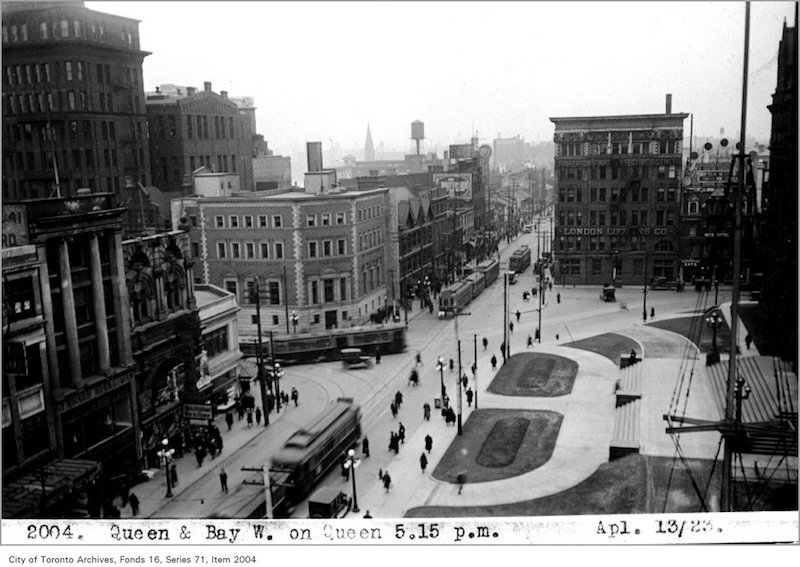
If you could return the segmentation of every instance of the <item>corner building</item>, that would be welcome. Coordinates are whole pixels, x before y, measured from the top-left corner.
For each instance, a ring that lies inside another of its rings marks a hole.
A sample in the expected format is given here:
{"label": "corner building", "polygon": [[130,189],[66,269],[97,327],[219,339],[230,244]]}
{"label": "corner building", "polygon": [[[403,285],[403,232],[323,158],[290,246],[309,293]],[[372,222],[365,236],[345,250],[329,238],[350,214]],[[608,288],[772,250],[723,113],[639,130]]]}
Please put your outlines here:
{"label": "corner building", "polygon": [[683,123],[688,114],[671,114],[671,101],[668,95],[666,113],[616,116],[549,118],[555,125],[555,174],[557,195],[553,249],[556,261],[554,274],[565,283],[589,285],[641,285],[661,276],[672,281],[680,277],[679,256],[679,218],[681,194]]}

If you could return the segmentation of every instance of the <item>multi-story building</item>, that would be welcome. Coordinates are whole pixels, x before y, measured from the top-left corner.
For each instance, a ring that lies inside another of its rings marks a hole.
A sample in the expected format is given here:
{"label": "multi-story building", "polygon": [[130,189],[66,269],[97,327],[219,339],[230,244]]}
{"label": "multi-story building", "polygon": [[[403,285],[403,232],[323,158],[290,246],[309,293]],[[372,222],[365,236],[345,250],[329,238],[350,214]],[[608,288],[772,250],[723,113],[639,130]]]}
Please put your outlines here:
{"label": "multi-story building", "polygon": [[[114,195],[105,193],[71,198],[33,200],[20,204],[4,204],[4,228],[3,273],[8,283],[3,286],[4,302],[3,417],[4,513],[18,518],[54,513],[70,495],[60,475],[74,482],[75,494],[101,470],[107,477],[136,469],[139,432],[134,389],[135,366],[131,349],[131,325],[121,238],[123,208],[116,206]],[[24,488],[32,482],[43,490],[34,492]]]}
{"label": "multi-story building", "polygon": [[671,95],[667,95],[666,114],[550,118],[555,125],[554,141],[556,145],[555,164],[557,194],[554,250],[558,264],[555,275],[567,283],[601,285],[605,283],[638,284],[661,277],[671,280],[678,278],[679,223],[682,168],[683,121],[689,114],[671,113]]}
{"label": "multi-story building", "polygon": [[778,54],[778,69],[776,89],[769,109],[772,115],[769,181],[762,194],[763,218],[761,235],[764,282],[761,297],[770,324],[769,331],[778,346],[781,358],[792,361],[794,372],[797,372],[798,351],[797,284],[797,270],[798,250],[797,246],[798,136],[798,95],[798,40],[797,31],[798,9],[795,5],[795,27],[784,26]]}
{"label": "multi-story building", "polygon": [[150,53],[140,50],[137,20],[86,9],[82,2],[15,2],[2,4],[3,128],[3,196],[5,201],[75,195],[80,188],[115,193],[124,203],[137,183],[150,185],[150,165],[142,74],[143,59]]}
{"label": "multi-story building", "polygon": [[234,294],[242,308],[238,318],[241,335],[256,335],[254,292],[258,281],[262,323],[265,330],[290,333],[290,312],[296,312],[299,319],[297,331],[324,329],[367,320],[372,313],[386,305],[388,271],[391,267],[387,252],[390,231],[388,190],[384,188],[360,191],[343,191],[328,181],[333,171],[320,171],[316,177],[325,178],[321,183],[307,175],[306,191],[278,190],[246,196],[212,197],[188,197],[172,200],[172,223],[184,223],[189,229],[193,256],[198,258],[197,282],[216,285]]}
{"label": "multi-story building", "polygon": [[192,173],[203,166],[215,172],[238,174],[242,191],[253,191],[253,121],[247,110],[240,110],[239,105],[229,98],[226,91],[214,93],[210,82],[205,82],[203,90],[198,92],[192,86],[176,90],[174,94],[163,93],[159,91],[147,95],[146,108],[150,128],[149,137],[153,183],[174,198],[191,192]]}

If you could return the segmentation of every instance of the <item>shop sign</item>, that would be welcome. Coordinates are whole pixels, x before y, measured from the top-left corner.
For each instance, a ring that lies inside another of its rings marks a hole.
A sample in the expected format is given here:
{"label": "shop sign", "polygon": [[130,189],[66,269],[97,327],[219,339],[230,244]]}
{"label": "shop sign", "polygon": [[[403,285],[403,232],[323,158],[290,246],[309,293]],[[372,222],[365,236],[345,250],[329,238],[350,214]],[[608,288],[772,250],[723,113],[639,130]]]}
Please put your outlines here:
{"label": "shop sign", "polygon": [[200,404],[185,404],[183,407],[184,417],[190,420],[201,420],[204,424],[213,417],[212,405]]}

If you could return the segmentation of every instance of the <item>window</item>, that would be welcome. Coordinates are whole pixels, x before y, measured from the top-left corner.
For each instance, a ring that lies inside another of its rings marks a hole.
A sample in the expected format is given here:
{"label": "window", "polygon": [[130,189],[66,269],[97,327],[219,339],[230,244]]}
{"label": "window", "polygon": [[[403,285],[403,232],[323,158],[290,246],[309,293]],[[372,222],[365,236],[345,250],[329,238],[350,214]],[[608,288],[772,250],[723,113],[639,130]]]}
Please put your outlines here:
{"label": "window", "polygon": [[283,243],[279,242],[275,242],[277,243],[274,243],[274,253],[275,251],[274,257],[277,259],[281,259],[284,257],[283,248]]}
{"label": "window", "polygon": [[263,259],[267,259],[270,257],[269,250],[270,246],[269,243],[262,243],[264,242],[260,243],[261,254],[261,258]]}
{"label": "window", "polygon": [[41,23],[40,24],[40,39],[44,40],[48,39],[48,24],[47,22],[43,22]]}
{"label": "window", "polygon": [[647,210],[643,210],[641,211],[640,212],[640,221],[642,226],[648,226],[648,212]]}
{"label": "window", "polygon": [[247,242],[245,245],[245,257],[248,259],[254,259],[255,257],[255,244],[251,242]]}
{"label": "window", "polygon": [[345,213],[341,212],[337,212],[339,213],[336,213],[336,224],[339,225],[344,225],[345,223]]}
{"label": "window", "polygon": [[670,165],[669,167],[668,174],[668,178],[673,179],[675,178],[676,174],[676,166],[674,165]]}
{"label": "window", "polygon": [[[347,299],[347,278],[342,277],[339,281],[340,285],[340,301],[346,301]],[[344,316],[343,314],[343,318],[347,318]]]}
{"label": "window", "polygon": [[67,81],[72,81],[73,79],[73,75],[72,62],[68,61],[66,62],[65,63],[65,76]]}
{"label": "window", "polygon": [[605,202],[606,200],[606,189],[605,187],[601,187],[600,189],[599,187],[599,201],[601,202]]}
{"label": "window", "polygon": [[639,200],[639,188],[633,187],[630,192],[632,202],[638,202]]}
{"label": "window", "polygon": [[598,258],[592,258],[591,263],[592,275],[601,275],[602,271],[602,260]]}
{"label": "window", "polygon": [[647,202],[648,200],[648,188],[646,187],[642,187],[641,190],[641,202]]}
{"label": "window", "polygon": [[667,170],[666,166],[658,166],[657,175],[657,179],[662,179],[666,178],[666,174]]}
{"label": "window", "polygon": [[65,38],[69,37],[69,22],[66,20],[61,20],[60,23],[61,38]]}
{"label": "window", "polygon": [[220,215],[216,216],[215,217],[215,224],[216,228],[224,228],[224,217]]}
{"label": "window", "polygon": [[676,219],[675,211],[669,210],[671,211],[666,211],[666,226],[674,226],[675,224],[675,217]]}
{"label": "window", "polygon": [[573,188],[567,188],[567,202],[574,202],[575,200],[575,189]]}
{"label": "window", "polygon": [[597,193],[597,187],[591,187],[590,190],[590,202],[596,202],[598,194]]}
{"label": "window", "polygon": [[687,213],[691,215],[694,214],[698,214],[699,212],[699,202],[697,201],[690,201],[687,205]]}
{"label": "window", "polygon": [[671,187],[667,189],[667,201],[675,202],[676,198],[676,189]]}
{"label": "window", "polygon": [[659,211],[656,211],[656,226],[663,226],[664,224],[664,215],[665,211],[661,210],[657,210]]}
{"label": "window", "polygon": [[345,239],[338,239],[337,242],[337,253],[340,255],[345,255],[346,253],[346,243]]}
{"label": "window", "polygon": [[268,227],[267,216],[265,215],[259,215],[258,220],[259,218],[259,228],[266,228]]}
{"label": "window", "polygon": [[231,215],[233,216],[229,216],[229,224],[230,228],[238,228],[239,226],[239,222],[238,224],[239,218],[235,215]]}
{"label": "window", "polygon": [[657,202],[661,202],[665,201],[665,188],[661,187],[660,187],[658,188],[657,189]]}
{"label": "window", "polygon": [[559,201],[561,202],[565,202],[566,198],[566,191],[564,188],[560,188],[559,191]]}
{"label": "window", "polygon": [[[220,328],[203,335],[202,339],[204,347],[209,358],[213,357],[228,350],[228,326],[224,326]],[[248,282],[249,285],[252,282]]]}
{"label": "window", "polygon": [[282,227],[282,216],[280,215],[273,215],[272,219],[273,221],[273,228],[278,228]]}
{"label": "window", "polygon": [[325,302],[329,303],[335,301],[334,292],[334,280],[330,279],[323,279],[323,297]]}
{"label": "window", "polygon": [[326,241],[323,241],[323,256],[327,257],[332,255],[332,241],[328,240],[324,240]]}
{"label": "window", "polygon": [[224,242],[218,242],[217,245],[217,257],[221,259],[227,258],[226,257],[226,247]]}
{"label": "window", "polygon": [[270,281],[267,286],[268,288],[269,300],[269,304],[274,305],[281,305],[281,297],[279,283],[274,281]]}
{"label": "window", "polygon": [[311,304],[319,304],[319,298],[318,281],[311,281],[310,286]]}
{"label": "window", "polygon": [[329,213],[322,213],[321,218],[322,226],[330,226],[331,222],[331,214]]}
{"label": "window", "polygon": [[227,291],[232,294],[238,299],[238,284],[237,280],[233,279],[224,279],[224,286]]}
{"label": "window", "polygon": [[231,257],[235,259],[241,258],[240,257],[240,245],[238,242],[235,242],[231,243]]}
{"label": "window", "polygon": [[317,257],[317,242],[313,241],[312,241],[308,243],[308,254],[309,258],[313,258]]}
{"label": "window", "polygon": [[308,227],[312,227],[316,226],[316,215],[312,214],[308,214],[310,215],[307,215],[307,225]]}
{"label": "window", "polygon": [[619,188],[615,187],[611,187],[611,201],[614,202],[619,200]]}
{"label": "window", "polygon": [[252,228],[253,226],[253,217],[250,215],[245,215],[244,218],[244,224],[245,228]]}

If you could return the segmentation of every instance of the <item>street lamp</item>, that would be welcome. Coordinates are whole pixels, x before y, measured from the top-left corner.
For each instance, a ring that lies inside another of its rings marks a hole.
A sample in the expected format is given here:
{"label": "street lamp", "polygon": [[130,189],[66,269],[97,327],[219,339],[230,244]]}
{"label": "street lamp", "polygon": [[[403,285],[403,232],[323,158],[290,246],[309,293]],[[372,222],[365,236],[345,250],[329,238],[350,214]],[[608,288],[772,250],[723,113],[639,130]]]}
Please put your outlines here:
{"label": "street lamp", "polygon": [[273,370],[273,377],[275,381],[276,405],[276,413],[279,413],[281,409],[281,401],[279,380],[283,373],[279,363],[274,361]]}
{"label": "street lamp", "polygon": [[707,365],[715,363],[719,361],[720,357],[717,346],[717,329],[721,324],[722,320],[718,312],[715,309],[705,320],[707,324],[711,327],[713,332],[712,339],[712,352],[707,354]]}
{"label": "street lamp", "polygon": [[359,509],[357,502],[356,479],[355,469],[360,465],[360,459],[356,458],[354,449],[350,448],[347,453],[347,458],[343,465],[347,469],[351,469],[351,473],[353,489],[353,512],[358,513]]}
{"label": "street lamp", "polygon": [[445,393],[445,388],[443,379],[444,361],[441,355],[438,359],[436,368],[439,370],[440,375],[441,393],[442,400],[444,403]]}
{"label": "street lamp", "polygon": [[166,497],[173,497],[170,470],[169,465],[174,454],[175,450],[169,447],[169,440],[165,437],[162,441],[162,449],[156,453],[163,460],[165,468],[167,483],[167,488]]}
{"label": "street lamp", "polygon": [[298,314],[294,311],[293,310],[291,317],[291,319],[293,326],[294,333],[296,334],[296,329],[299,319]]}

